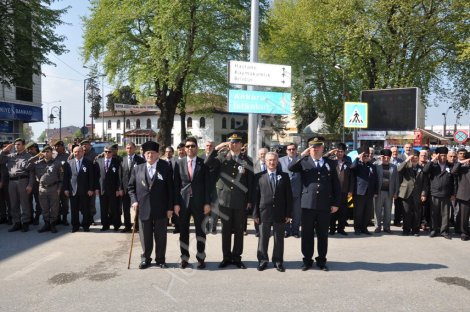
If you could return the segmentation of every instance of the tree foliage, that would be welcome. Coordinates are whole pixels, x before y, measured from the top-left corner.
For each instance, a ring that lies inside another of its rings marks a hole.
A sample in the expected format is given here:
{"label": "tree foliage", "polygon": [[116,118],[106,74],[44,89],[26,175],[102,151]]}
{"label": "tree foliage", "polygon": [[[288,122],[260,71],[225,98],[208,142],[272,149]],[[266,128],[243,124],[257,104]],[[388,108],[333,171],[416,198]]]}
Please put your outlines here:
{"label": "tree foliage", "polygon": [[[306,110],[324,114],[329,131],[340,130],[343,95],[343,82],[348,96],[358,101],[360,90],[405,87],[419,87],[422,91],[424,104],[431,92],[449,95],[457,107],[469,107],[468,92],[457,92],[456,86],[468,85],[469,63],[464,61],[465,49],[468,45],[469,31],[468,23],[469,1],[459,0],[327,0],[277,0],[268,18],[268,38],[263,42],[262,53],[263,59],[273,62],[283,62],[293,65],[293,86],[296,104],[296,111],[303,125],[312,121],[303,119]],[[341,64],[344,71],[334,68],[334,64]],[[448,92],[449,83],[454,92]]]}
{"label": "tree foliage", "polygon": [[117,89],[116,89],[106,96],[107,100],[106,109],[110,111],[114,112],[114,104],[117,103],[123,104],[136,105],[139,103],[137,99],[137,96],[131,87],[126,85],[127,86],[122,86]]}
{"label": "tree foliage", "polygon": [[[186,81],[193,81],[194,88],[204,91],[213,90],[221,90],[226,88],[226,64],[228,59],[237,59],[240,53],[241,47],[239,43],[243,34],[248,32],[250,19],[250,0],[189,0],[179,1],[157,0],[124,0],[120,1],[108,0],[93,0],[91,4],[91,16],[85,20],[84,50],[86,59],[94,58],[100,60],[108,76],[119,81],[127,81],[145,95],[156,95],[155,103],[161,112],[160,122],[161,126],[157,137],[162,149],[171,144],[171,131],[177,106],[184,97]],[[265,9],[267,1],[261,1]]]}
{"label": "tree foliage", "polygon": [[61,15],[67,12],[67,8],[54,10],[49,7],[54,0],[31,0],[27,1],[19,0],[0,0],[0,84],[8,86],[19,84],[24,85],[25,77],[31,79],[32,74],[41,74],[41,64],[54,64],[49,58],[47,54],[52,53],[59,55],[67,51],[63,43],[64,37],[57,35],[54,31],[56,27],[62,24]]}

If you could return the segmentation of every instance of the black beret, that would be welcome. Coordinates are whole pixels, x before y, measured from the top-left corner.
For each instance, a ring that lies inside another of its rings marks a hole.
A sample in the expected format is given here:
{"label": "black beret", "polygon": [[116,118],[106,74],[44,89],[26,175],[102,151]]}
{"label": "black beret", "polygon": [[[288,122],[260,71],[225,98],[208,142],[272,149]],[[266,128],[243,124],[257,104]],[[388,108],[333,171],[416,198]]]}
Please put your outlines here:
{"label": "black beret", "polygon": [[347,147],[346,144],[342,143],[338,143],[336,147],[338,150],[347,151]]}
{"label": "black beret", "polygon": [[159,144],[157,142],[151,141],[147,141],[141,145],[143,152],[144,153],[148,151],[152,151],[159,152]]}

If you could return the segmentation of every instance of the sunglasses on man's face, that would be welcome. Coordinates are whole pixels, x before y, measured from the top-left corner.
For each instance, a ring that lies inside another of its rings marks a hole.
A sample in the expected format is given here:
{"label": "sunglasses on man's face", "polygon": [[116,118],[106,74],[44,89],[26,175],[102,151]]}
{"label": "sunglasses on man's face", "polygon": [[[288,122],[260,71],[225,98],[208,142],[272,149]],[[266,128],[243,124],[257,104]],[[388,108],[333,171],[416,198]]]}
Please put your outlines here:
{"label": "sunglasses on man's face", "polygon": [[194,148],[197,146],[195,145],[191,144],[193,145],[187,145],[184,147],[189,148]]}
{"label": "sunglasses on man's face", "polygon": [[111,153],[111,151],[104,151],[104,153],[109,154],[107,153]]}

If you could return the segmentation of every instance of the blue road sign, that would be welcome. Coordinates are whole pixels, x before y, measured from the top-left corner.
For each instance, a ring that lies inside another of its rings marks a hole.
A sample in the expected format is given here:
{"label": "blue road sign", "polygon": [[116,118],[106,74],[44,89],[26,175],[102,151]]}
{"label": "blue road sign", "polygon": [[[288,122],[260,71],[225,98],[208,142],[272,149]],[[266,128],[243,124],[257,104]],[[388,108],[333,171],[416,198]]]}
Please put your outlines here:
{"label": "blue road sign", "polygon": [[368,104],[363,102],[345,102],[344,107],[344,127],[355,128],[368,128]]}
{"label": "blue road sign", "polygon": [[291,93],[277,92],[254,91],[240,90],[229,90],[229,112],[240,113],[276,114],[286,115],[291,113]]}

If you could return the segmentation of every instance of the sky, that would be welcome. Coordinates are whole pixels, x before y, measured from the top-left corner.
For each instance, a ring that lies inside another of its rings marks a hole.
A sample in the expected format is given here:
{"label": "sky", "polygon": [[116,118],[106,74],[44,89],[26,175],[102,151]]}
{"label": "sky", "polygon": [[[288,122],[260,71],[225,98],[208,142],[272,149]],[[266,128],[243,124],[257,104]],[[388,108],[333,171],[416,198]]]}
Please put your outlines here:
{"label": "sky", "polygon": [[[61,1],[53,2],[53,8],[63,8],[69,6],[71,7],[63,17],[66,24],[62,25],[56,29],[57,33],[66,37],[65,44],[69,52],[59,56],[53,54],[48,56],[57,66],[43,66],[42,89],[42,99],[44,120],[46,121],[52,107],[57,106],[62,106],[62,126],[77,126],[81,127],[83,124],[83,109],[84,79],[87,78],[88,69],[83,68],[84,63],[81,54],[83,28],[81,17],[89,15],[89,1],[85,0],[63,0]],[[437,103],[431,100],[431,105],[426,112],[426,126],[431,125],[442,125],[444,121],[442,114],[449,108],[449,103],[441,102]],[[36,138],[48,127],[47,122],[41,122],[39,123],[30,123],[33,129],[34,137]],[[454,125],[456,118],[456,113],[450,110],[447,116],[447,125]],[[466,124],[470,124],[470,114],[468,112],[460,118],[460,123]],[[105,95],[112,91],[113,87],[108,84],[105,77],[103,88]],[[89,116],[90,113],[89,104],[87,104],[86,117],[86,123],[91,123]],[[50,125],[50,128],[58,128],[58,118],[54,123]]]}

